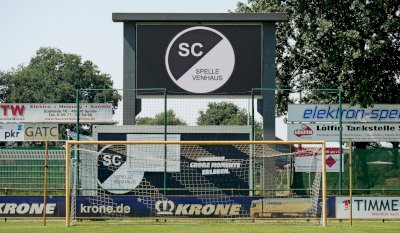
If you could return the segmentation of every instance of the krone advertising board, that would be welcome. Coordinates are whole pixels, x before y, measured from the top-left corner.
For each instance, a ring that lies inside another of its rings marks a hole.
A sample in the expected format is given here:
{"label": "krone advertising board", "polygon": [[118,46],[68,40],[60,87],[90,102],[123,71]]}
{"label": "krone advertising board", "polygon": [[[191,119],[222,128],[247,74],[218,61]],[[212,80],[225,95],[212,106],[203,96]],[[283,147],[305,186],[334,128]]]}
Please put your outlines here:
{"label": "krone advertising board", "polygon": [[[385,122],[400,122],[400,105],[378,104],[373,105],[373,107],[364,108],[358,105],[352,106],[348,104],[342,104],[341,114],[342,116],[342,122],[370,122],[374,123]],[[329,104],[288,104],[288,122],[339,122],[340,116],[339,105],[337,104],[327,105]]]}
{"label": "krone advertising board", "polygon": [[[342,140],[345,141],[351,139],[354,141],[363,142],[375,142],[396,141],[400,141],[400,124],[391,123],[383,124],[372,124],[368,123],[364,124],[358,123],[360,124],[342,124]],[[292,123],[294,124],[287,124],[288,140],[322,140],[330,142],[338,142],[340,139],[340,129],[339,124],[329,123]]]}

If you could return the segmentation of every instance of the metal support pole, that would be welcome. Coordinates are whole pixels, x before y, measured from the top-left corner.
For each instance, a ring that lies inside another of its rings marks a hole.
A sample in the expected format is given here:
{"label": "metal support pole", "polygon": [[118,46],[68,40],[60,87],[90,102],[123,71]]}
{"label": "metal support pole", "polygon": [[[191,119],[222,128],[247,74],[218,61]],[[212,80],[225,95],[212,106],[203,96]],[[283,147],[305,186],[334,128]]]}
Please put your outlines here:
{"label": "metal support pole", "polygon": [[353,223],[353,216],[352,211],[353,207],[352,194],[352,141],[350,138],[349,143],[349,187],[350,205],[350,224],[352,227]]}
{"label": "metal support pole", "polygon": [[70,225],[70,181],[70,154],[69,156],[70,145],[67,140],[66,144],[66,148],[65,165],[66,180],[65,181],[66,192],[65,196],[66,200],[65,201],[66,219],[66,226],[69,227]]}
{"label": "metal support pole", "polygon": [[[167,141],[167,104],[167,94],[165,88],[164,91],[164,128],[164,141]],[[167,181],[167,144],[164,144],[164,189],[163,194],[166,195]]]}
{"label": "metal support pole", "polygon": [[342,178],[343,168],[342,170],[343,164],[343,159],[342,146],[343,142],[342,133],[343,129],[342,128],[342,97],[340,89],[339,91],[339,128],[340,132],[339,139],[339,148],[340,152],[339,165],[340,165],[339,172],[339,195],[343,194],[342,193]]}
{"label": "metal support pole", "polygon": [[322,226],[325,227],[327,226],[327,188],[326,169],[326,142],[323,142],[322,149],[322,206],[323,204],[322,211]]}
{"label": "metal support pole", "polygon": [[43,200],[43,226],[46,226],[46,216],[47,194],[47,182],[48,164],[48,141],[46,138],[45,143],[45,152],[44,169],[44,183]]}
{"label": "metal support pole", "polygon": [[[255,159],[253,151],[254,147],[253,145],[249,145],[251,149],[252,153],[250,153],[250,157],[249,161],[251,168],[250,166],[251,178],[251,185],[250,187],[252,191],[251,192],[252,196],[256,195],[255,194]],[[254,100],[255,94],[254,96],[254,91],[253,88],[251,92],[252,106],[252,131],[251,140],[255,141],[256,139],[255,134],[256,136],[255,119],[255,107],[254,103],[255,99]]]}
{"label": "metal support pole", "polygon": [[[76,117],[77,115],[76,128],[76,140],[79,141],[80,139],[80,98],[80,90],[78,89],[76,93],[76,98],[77,110]],[[75,182],[74,185],[75,188],[79,186],[80,181],[79,176],[79,163],[80,159],[79,150],[75,150],[75,163],[77,164],[76,169],[76,175],[74,181]],[[77,193],[75,194],[77,195],[80,193],[79,192],[78,189],[75,189]]]}

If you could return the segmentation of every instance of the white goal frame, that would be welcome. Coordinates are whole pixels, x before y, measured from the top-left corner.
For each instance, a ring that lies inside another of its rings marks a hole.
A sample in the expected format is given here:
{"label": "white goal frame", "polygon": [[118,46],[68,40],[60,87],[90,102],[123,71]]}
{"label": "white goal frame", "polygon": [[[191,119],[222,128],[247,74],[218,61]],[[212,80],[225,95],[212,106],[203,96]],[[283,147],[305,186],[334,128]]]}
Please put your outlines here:
{"label": "white goal frame", "polygon": [[158,145],[228,145],[236,144],[257,145],[284,145],[307,144],[317,144],[321,145],[322,151],[321,158],[322,156],[322,198],[321,225],[326,228],[327,224],[327,201],[326,158],[326,141],[66,141],[65,150],[66,148],[65,163],[65,171],[66,175],[65,188],[65,206],[66,226],[69,227],[70,225],[71,202],[70,183],[70,151],[74,145],[144,145],[151,145],[149,144]]}

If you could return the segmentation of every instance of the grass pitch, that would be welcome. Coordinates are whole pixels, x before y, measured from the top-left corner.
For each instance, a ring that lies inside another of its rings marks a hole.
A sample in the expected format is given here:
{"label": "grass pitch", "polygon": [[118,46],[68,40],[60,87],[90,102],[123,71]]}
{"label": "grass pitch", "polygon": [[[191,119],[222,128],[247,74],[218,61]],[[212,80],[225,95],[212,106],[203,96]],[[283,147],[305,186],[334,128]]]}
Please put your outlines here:
{"label": "grass pitch", "polygon": [[355,222],[351,227],[348,222],[342,222],[332,221],[328,223],[328,227],[324,228],[312,222],[273,222],[267,221],[238,223],[240,222],[215,222],[211,221],[191,222],[129,222],[125,221],[121,222],[84,222],[74,226],[67,228],[64,222],[60,221],[49,221],[45,227],[42,221],[30,221],[14,220],[5,222],[4,220],[0,222],[0,232],[3,233],[54,233],[87,233],[91,232],[102,233],[110,232],[117,233],[129,233],[133,232],[138,233],[202,233],[250,233],[261,232],[276,233],[274,232],[287,233],[322,233],[327,232],[336,233],[340,233],[361,232],[359,233],[380,232],[389,233],[400,232],[400,222],[361,221]]}

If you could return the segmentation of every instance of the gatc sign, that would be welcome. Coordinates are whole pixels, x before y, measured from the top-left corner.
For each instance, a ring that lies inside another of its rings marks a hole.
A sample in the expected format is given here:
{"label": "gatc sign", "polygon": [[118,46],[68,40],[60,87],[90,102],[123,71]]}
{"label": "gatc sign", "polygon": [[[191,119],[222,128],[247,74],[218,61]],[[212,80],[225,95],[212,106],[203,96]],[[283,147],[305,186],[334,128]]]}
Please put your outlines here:
{"label": "gatc sign", "polygon": [[59,138],[58,124],[53,123],[49,124],[38,124],[26,123],[25,126],[25,140],[58,140]]}

